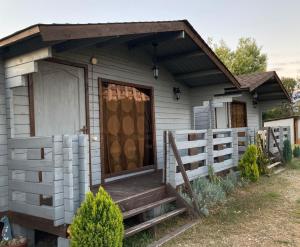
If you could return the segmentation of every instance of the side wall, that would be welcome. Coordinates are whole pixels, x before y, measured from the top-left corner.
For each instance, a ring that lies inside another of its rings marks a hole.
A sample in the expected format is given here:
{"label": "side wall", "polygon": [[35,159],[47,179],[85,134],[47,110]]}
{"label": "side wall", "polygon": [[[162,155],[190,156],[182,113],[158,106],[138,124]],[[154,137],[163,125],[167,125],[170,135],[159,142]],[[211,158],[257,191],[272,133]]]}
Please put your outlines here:
{"label": "side wall", "polygon": [[2,211],[6,211],[8,208],[8,177],[7,156],[7,135],[6,114],[6,108],[5,91],[4,70],[2,61],[0,59],[0,212]]}

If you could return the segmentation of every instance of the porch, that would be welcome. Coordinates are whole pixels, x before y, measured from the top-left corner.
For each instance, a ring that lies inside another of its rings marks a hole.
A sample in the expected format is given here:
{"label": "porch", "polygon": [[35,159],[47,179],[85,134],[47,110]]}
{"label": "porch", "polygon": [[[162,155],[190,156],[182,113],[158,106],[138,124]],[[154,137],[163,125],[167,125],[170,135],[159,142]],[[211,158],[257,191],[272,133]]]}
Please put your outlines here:
{"label": "porch", "polygon": [[[72,136],[65,135],[61,136],[16,138],[9,139],[9,213],[13,222],[33,229],[37,229],[66,237],[66,226],[70,224],[75,213],[89,188],[89,168],[88,159],[89,155],[88,142],[88,136],[84,135]],[[102,185],[121,208],[125,220],[142,215],[156,208],[160,208],[167,204],[172,204],[174,209],[158,215],[150,220],[138,220],[138,223],[127,228],[125,235],[129,236],[177,215],[187,212],[194,215],[196,210],[186,203],[176,191],[177,187],[200,177],[208,176],[208,165],[212,165],[215,172],[221,172],[236,167],[240,157],[248,145],[255,142],[256,132],[250,128],[239,128],[237,129],[218,129],[196,130],[165,131],[164,145],[165,149],[165,164],[164,169],[144,171],[133,176],[106,183]],[[283,146],[283,141],[289,138],[289,129],[285,127],[273,127],[274,138],[266,137],[268,141],[268,151],[275,154],[278,150],[275,145]],[[99,186],[92,186],[90,191],[97,193]]]}

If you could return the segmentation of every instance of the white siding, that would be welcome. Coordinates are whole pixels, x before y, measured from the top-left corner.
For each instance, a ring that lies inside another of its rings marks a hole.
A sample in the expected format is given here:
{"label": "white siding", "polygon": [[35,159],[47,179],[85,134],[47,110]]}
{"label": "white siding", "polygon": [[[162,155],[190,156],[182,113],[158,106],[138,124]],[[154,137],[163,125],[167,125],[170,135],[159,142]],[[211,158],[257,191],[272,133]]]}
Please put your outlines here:
{"label": "white siding", "polygon": [[[127,47],[121,47],[115,48],[97,49],[84,49],[79,51],[60,54],[55,54],[56,57],[71,61],[88,64],[91,57],[94,56],[98,58],[98,64],[93,67],[89,64],[89,99],[91,135],[98,137],[98,141],[92,142],[92,172],[93,184],[100,184],[100,143],[99,112],[98,78],[103,78],[150,86],[154,87],[154,99],[155,111],[156,131],[157,153],[158,167],[163,168],[163,131],[167,130],[190,129],[192,126],[191,122],[192,116],[192,109],[189,97],[189,89],[181,84],[175,82],[173,77],[161,66],[158,80],[154,80],[151,69],[152,65],[151,56],[136,50],[128,51]],[[182,93],[179,101],[174,99],[173,91],[173,87],[180,87]]]}
{"label": "white siding", "polygon": [[6,211],[8,208],[8,177],[7,156],[7,135],[6,116],[5,91],[4,70],[2,61],[0,59],[0,211]]}

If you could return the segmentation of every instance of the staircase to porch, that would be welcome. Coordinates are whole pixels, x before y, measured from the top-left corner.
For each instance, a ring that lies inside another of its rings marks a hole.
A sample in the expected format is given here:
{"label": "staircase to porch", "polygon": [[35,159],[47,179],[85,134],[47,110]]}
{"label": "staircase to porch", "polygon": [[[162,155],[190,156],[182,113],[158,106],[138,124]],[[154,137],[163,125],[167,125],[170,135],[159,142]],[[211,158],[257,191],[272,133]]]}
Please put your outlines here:
{"label": "staircase to porch", "polygon": [[[182,214],[193,211],[190,207],[171,186],[162,183],[162,172],[152,172],[142,175],[136,176],[104,185],[104,187],[110,194],[112,198],[119,206],[122,212],[125,226],[125,237],[128,237],[142,231],[153,227],[158,224]],[[95,193],[97,188],[94,188]]]}

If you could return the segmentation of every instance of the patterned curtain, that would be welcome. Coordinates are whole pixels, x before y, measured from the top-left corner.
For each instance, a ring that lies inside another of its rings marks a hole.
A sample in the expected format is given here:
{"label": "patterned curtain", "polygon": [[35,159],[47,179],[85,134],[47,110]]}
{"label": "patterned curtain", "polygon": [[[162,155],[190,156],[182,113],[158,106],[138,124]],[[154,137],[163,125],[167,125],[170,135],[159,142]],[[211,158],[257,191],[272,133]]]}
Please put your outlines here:
{"label": "patterned curtain", "polygon": [[103,121],[101,121],[104,125],[105,169],[105,174],[113,174],[123,171],[134,170],[149,165],[153,165],[152,139],[151,108],[151,99],[144,90],[133,87],[109,83],[104,83],[102,88],[103,106]]}

